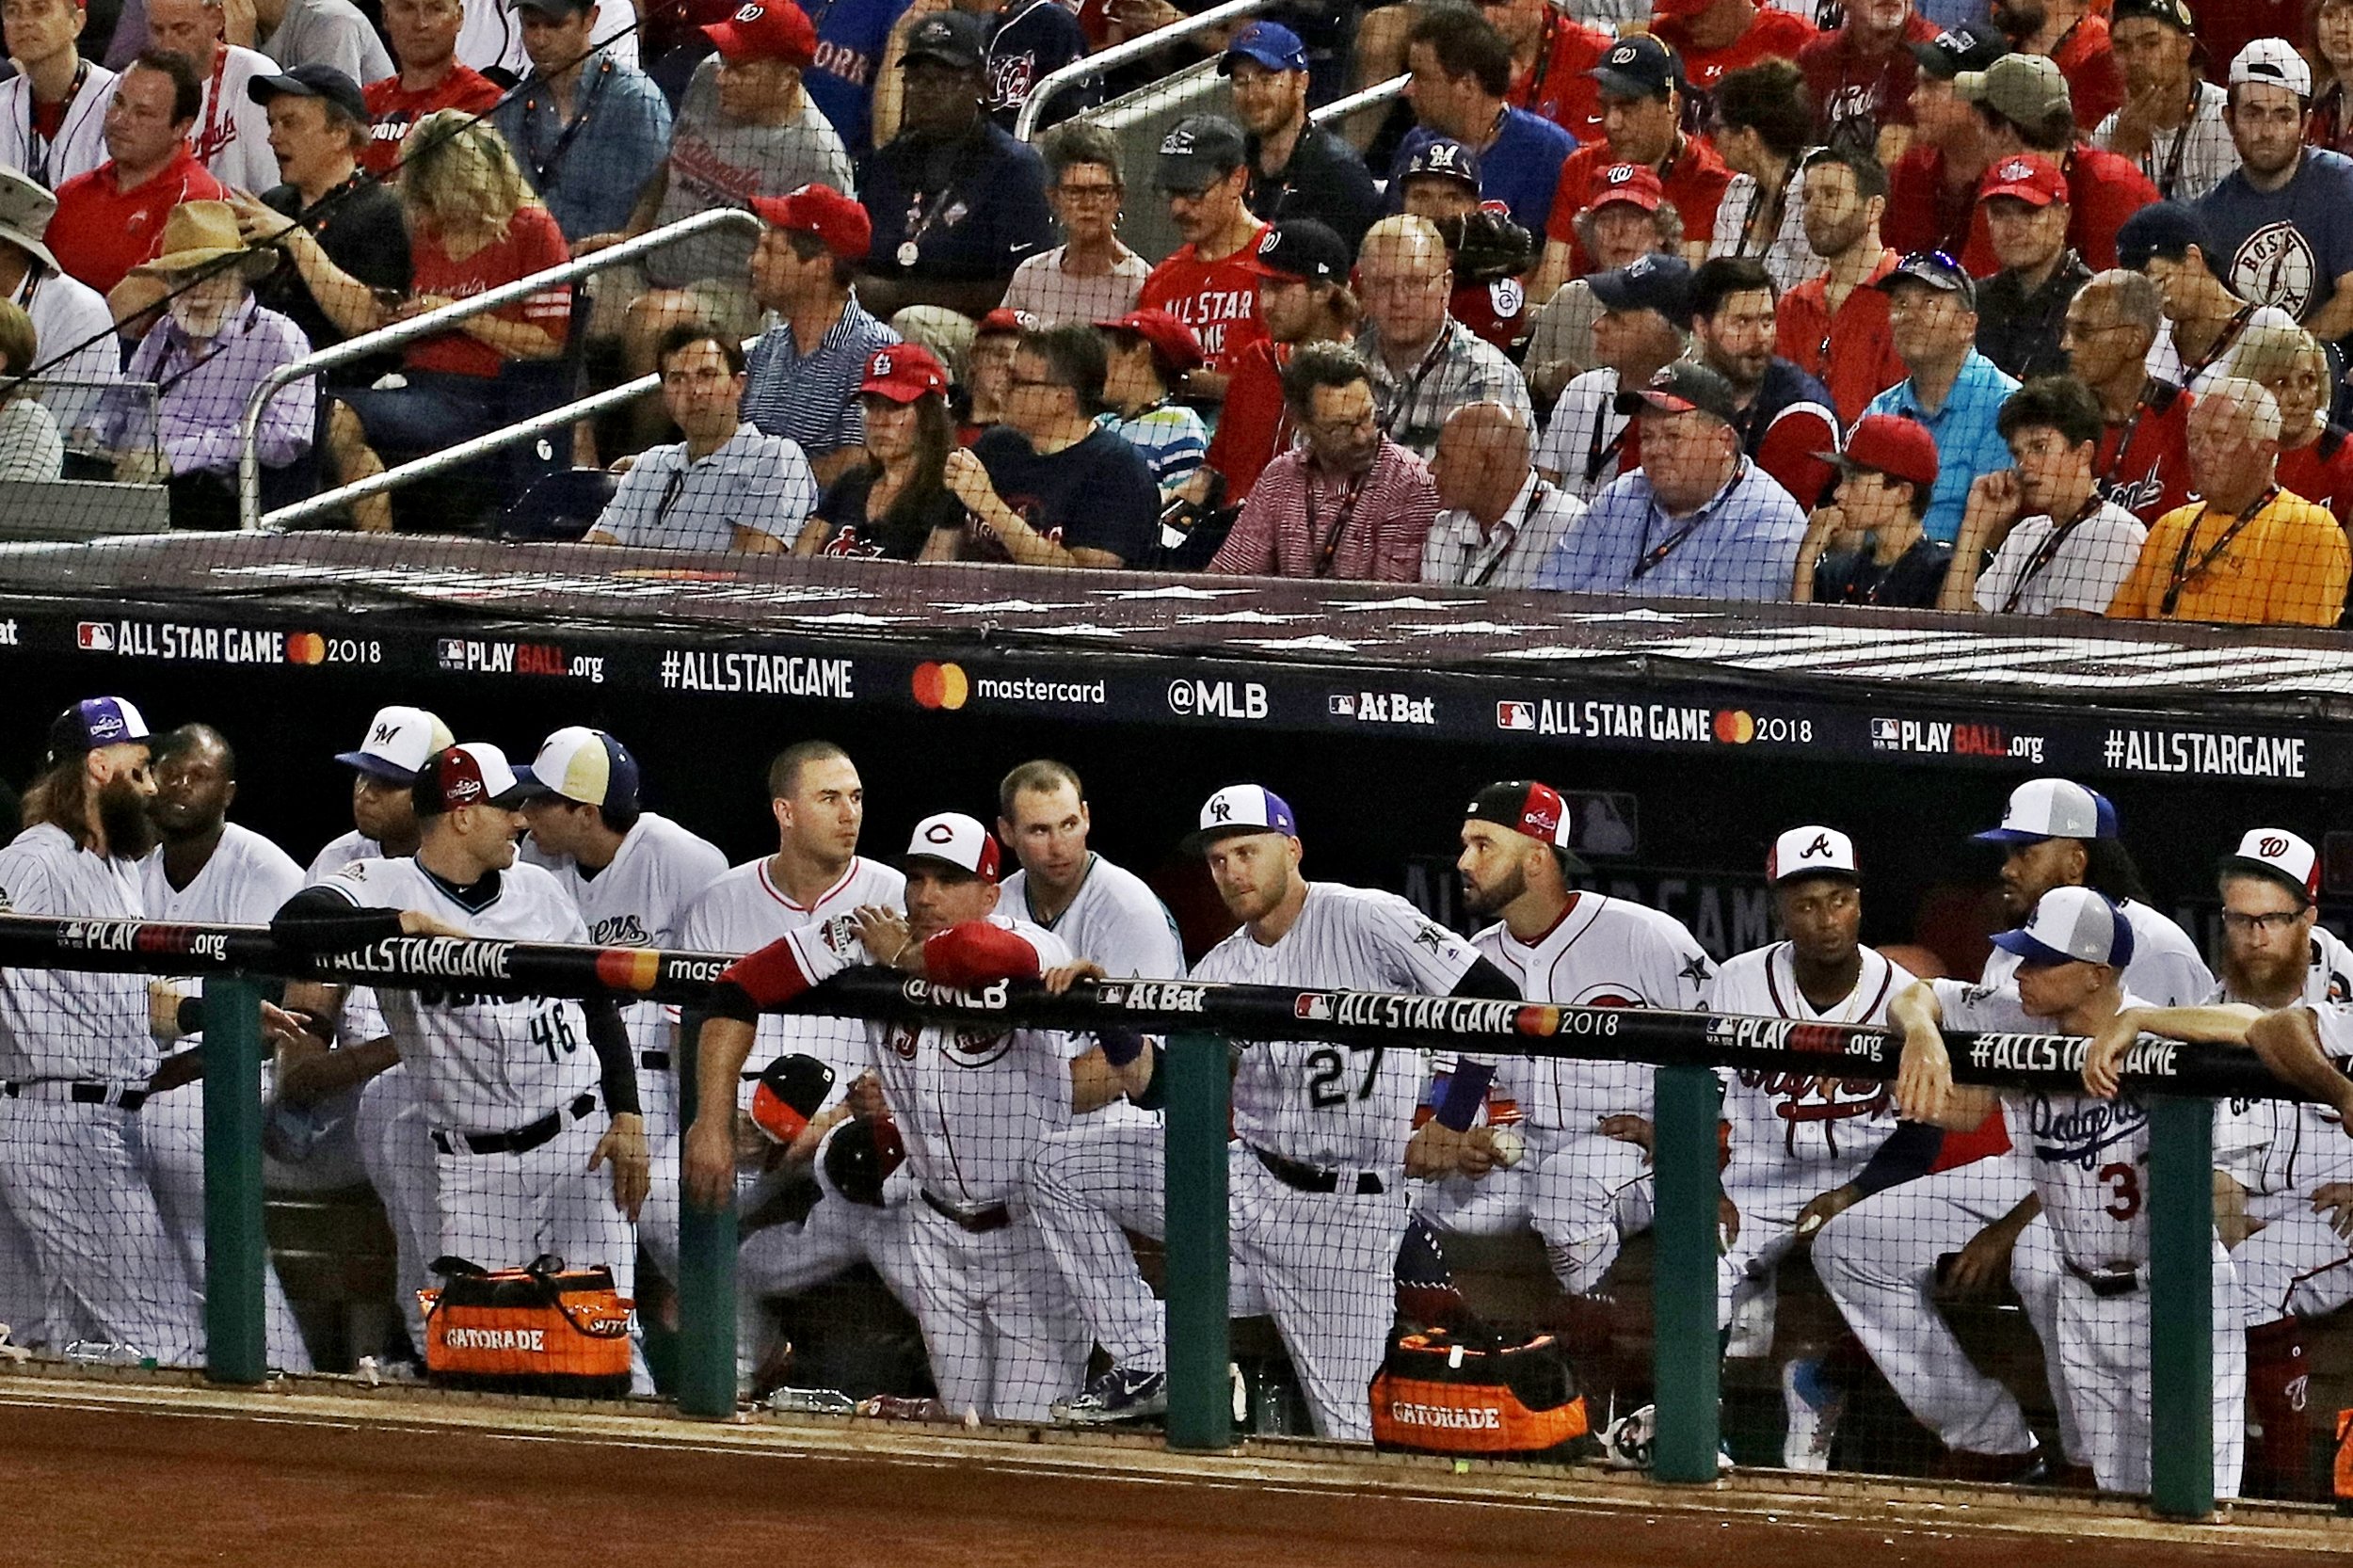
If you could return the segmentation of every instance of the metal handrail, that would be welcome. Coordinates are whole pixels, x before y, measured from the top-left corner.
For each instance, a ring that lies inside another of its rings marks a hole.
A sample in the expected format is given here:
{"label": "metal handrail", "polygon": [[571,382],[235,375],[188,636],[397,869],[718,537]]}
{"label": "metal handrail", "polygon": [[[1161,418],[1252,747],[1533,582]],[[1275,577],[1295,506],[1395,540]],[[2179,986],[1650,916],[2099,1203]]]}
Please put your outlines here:
{"label": "metal handrail", "polygon": [[1032,141],[1048,102],[1074,85],[1159,51],[1162,47],[1233,22],[1274,9],[1281,0],[1229,0],[1179,22],[1084,56],[1053,72],[1033,88],[1017,117],[1014,135],[1023,142]]}
{"label": "metal handrail", "polygon": [[1308,119],[1310,124],[1319,127],[1402,96],[1409,75],[1401,74],[1337,100],[1310,112]]}
{"label": "metal handrail", "polygon": [[258,429],[264,408],[280,391],[292,382],[440,332],[463,320],[664,248],[677,241],[712,231],[741,228],[756,236],[765,228],[757,215],[738,208],[704,212],[585,256],[317,351],[271,372],[250,395],[241,422],[238,474],[240,528],[250,532],[261,525]]}

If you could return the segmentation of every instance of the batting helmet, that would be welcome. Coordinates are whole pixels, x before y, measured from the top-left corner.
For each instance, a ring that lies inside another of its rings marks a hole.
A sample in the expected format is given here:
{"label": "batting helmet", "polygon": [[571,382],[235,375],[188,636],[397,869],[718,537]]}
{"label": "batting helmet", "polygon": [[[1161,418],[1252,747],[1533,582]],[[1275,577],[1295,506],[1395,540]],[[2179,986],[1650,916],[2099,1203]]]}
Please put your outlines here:
{"label": "batting helmet", "polygon": [[855,1117],[844,1122],[828,1137],[822,1155],[822,1169],[827,1185],[850,1201],[881,1208],[884,1183],[906,1158],[895,1123],[886,1116],[872,1121]]}
{"label": "batting helmet", "polygon": [[791,1144],[806,1128],[830,1093],[835,1077],[831,1068],[810,1055],[795,1053],[779,1056],[761,1072],[749,1105],[751,1118],[764,1135],[780,1144]]}

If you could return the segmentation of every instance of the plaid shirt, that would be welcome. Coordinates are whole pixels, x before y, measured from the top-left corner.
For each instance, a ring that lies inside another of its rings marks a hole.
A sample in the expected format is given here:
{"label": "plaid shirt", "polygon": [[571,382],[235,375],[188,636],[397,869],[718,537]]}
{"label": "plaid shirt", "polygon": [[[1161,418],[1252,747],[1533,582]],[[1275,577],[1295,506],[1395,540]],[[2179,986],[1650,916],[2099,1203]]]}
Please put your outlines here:
{"label": "plaid shirt", "polygon": [[1539,572],[1535,586],[1566,591],[1620,594],[1641,598],[1687,598],[1746,600],[1784,600],[1789,596],[1795,562],[1808,526],[1806,515],[1780,485],[1745,457],[1729,483],[1698,510],[1682,519],[1668,516],[1656,501],[1649,475],[1639,471],[1614,481],[1595,498],[1584,521],[1561,540]]}
{"label": "plaid shirt", "polygon": [[1424,543],[1438,511],[1434,483],[1423,459],[1384,436],[1369,471],[1353,483],[1325,474],[1304,445],[1280,454],[1264,469],[1229,536],[1209,565],[1211,573],[1413,583],[1419,579]]}
{"label": "plaid shirt", "polygon": [[1439,336],[1413,368],[1400,376],[1381,356],[1377,328],[1367,326],[1355,345],[1370,369],[1370,380],[1384,430],[1394,440],[1426,461],[1434,454],[1441,426],[1452,410],[1468,403],[1489,401],[1504,404],[1517,412],[1529,432],[1538,429],[1521,373],[1503,353],[1449,317]]}
{"label": "plaid shirt", "polygon": [[1941,408],[1931,415],[1919,402],[1910,376],[1871,399],[1865,413],[1896,415],[1913,420],[1929,429],[1939,454],[1939,474],[1923,525],[1929,537],[1949,543],[1957,538],[1970,486],[1980,474],[2015,466],[2009,447],[1995,426],[1999,409],[2020,383],[1974,348],[1967,355]]}

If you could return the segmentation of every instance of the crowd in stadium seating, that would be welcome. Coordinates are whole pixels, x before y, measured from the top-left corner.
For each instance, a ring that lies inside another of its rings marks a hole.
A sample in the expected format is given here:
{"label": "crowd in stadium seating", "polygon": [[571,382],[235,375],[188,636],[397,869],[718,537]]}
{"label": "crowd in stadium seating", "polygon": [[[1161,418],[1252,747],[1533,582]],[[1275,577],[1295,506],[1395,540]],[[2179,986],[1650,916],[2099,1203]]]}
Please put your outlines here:
{"label": "crowd in stadium seating", "polygon": [[[1030,95],[1056,71],[1184,14],[1161,0],[837,0],[812,16],[789,0],[9,0],[0,111],[0,280],[31,328],[0,314],[0,357],[56,384],[0,405],[7,473],[50,477],[104,455],[117,479],[168,483],[176,524],[232,526],[245,400],[293,360],[701,214],[747,207],[763,229],[708,231],[289,387],[258,433],[265,506],[360,480],[648,373],[664,392],[578,426],[552,462],[606,472],[591,541],[684,548],[1242,572],[1751,600],[2333,626],[2345,610],[2353,476],[2344,352],[2353,341],[2353,171],[2343,73],[2353,69],[2353,0],[2318,0],[2288,36],[2248,36],[2248,7],[2208,0],[1494,0],[1291,7],[1057,90],[1016,137]],[[1191,57],[1228,79],[1231,110],[1170,117],[1144,157],[1084,112]],[[335,515],[360,530],[450,527],[450,513],[375,494]],[[1310,106],[1403,72],[1402,105],[1315,125]],[[121,378],[158,389],[146,403],[88,386]],[[550,472],[502,470],[502,500]]]}

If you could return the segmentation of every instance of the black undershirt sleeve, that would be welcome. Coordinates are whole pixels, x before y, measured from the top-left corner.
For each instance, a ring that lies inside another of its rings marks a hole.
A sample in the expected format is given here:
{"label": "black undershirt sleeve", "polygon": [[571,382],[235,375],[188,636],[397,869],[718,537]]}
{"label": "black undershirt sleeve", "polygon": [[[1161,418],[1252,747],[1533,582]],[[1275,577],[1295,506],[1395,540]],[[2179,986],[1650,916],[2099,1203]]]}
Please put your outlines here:
{"label": "black undershirt sleeve", "polygon": [[601,1071],[601,1087],[609,1114],[642,1114],[637,1086],[635,1059],[617,1005],[611,998],[594,998],[582,1002],[590,1043],[599,1059]]}

